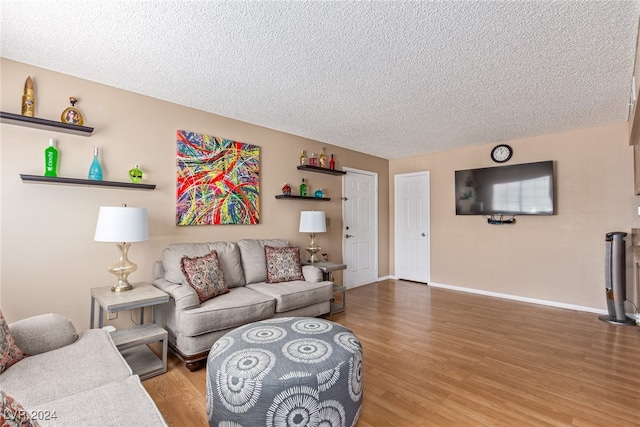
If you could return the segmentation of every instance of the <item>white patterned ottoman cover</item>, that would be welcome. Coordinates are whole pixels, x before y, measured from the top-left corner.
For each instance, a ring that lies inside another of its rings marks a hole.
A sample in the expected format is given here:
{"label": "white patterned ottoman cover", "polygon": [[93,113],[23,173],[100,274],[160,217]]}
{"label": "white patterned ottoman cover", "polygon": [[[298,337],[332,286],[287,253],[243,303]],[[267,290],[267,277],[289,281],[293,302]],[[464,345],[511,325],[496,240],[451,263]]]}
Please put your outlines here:
{"label": "white patterned ottoman cover", "polygon": [[353,332],[338,324],[324,319],[296,317],[265,320],[245,325],[226,334],[214,343],[209,354],[207,364],[207,413],[210,427],[304,426],[349,427],[356,425],[362,405],[363,381],[363,357],[362,346]]}

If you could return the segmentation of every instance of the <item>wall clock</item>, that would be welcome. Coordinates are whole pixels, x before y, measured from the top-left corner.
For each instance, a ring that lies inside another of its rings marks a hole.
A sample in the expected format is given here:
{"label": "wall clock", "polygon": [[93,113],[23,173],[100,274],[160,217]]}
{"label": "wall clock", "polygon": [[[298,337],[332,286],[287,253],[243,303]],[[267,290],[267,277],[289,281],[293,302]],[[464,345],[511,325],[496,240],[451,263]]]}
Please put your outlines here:
{"label": "wall clock", "polygon": [[498,163],[502,163],[506,162],[511,159],[513,153],[513,149],[509,145],[501,144],[494,147],[491,152],[491,156],[492,160]]}

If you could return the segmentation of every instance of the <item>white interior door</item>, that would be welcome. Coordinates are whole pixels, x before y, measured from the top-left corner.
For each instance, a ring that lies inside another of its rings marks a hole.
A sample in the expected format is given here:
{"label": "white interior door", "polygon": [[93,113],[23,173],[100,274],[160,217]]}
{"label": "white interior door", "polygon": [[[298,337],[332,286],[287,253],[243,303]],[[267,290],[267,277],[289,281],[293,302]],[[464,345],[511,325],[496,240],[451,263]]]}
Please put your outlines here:
{"label": "white interior door", "polygon": [[429,208],[430,192],[429,188],[430,182],[429,172],[421,172],[417,173],[395,175],[395,274],[396,278],[426,283],[430,281],[430,217]]}
{"label": "white interior door", "polygon": [[375,282],[378,276],[378,222],[377,173],[344,168],[348,173],[344,176],[343,227],[343,261],[347,266],[343,276],[344,285],[348,288]]}

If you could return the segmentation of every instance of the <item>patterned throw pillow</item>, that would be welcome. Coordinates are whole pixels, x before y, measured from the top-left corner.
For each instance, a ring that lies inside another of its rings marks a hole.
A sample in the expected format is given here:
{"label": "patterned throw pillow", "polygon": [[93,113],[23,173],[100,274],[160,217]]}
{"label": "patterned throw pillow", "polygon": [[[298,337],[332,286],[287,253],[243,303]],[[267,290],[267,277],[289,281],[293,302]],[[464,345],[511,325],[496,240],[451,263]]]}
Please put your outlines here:
{"label": "patterned throw pillow", "polygon": [[188,283],[196,292],[201,303],[217,296],[230,292],[225,281],[216,250],[212,250],[209,254],[199,257],[190,257],[184,256],[181,260],[181,268],[186,278]]}
{"label": "patterned throw pillow", "polygon": [[0,402],[1,406],[0,417],[0,426],[38,427],[39,425],[36,421],[32,420],[29,412],[24,409],[21,404],[12,397],[0,390]]}
{"label": "patterned throw pillow", "polygon": [[300,260],[299,247],[280,247],[264,246],[267,271],[267,283],[275,283],[299,280],[304,280]]}
{"label": "patterned throw pillow", "polygon": [[12,365],[16,363],[25,357],[21,350],[17,347],[9,329],[9,327],[0,309],[0,374]]}

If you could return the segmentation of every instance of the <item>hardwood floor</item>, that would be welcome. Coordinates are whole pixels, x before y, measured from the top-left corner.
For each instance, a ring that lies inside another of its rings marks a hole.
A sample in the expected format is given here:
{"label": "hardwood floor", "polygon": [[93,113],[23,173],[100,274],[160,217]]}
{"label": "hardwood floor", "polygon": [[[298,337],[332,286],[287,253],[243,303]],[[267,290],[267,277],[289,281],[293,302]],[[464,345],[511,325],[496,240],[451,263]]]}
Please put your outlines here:
{"label": "hardwood floor", "polygon": [[[347,311],[328,318],[349,328],[359,337],[364,349],[364,399],[358,427],[379,426],[640,426],[640,327],[610,325],[597,319],[595,314],[541,306],[452,291],[404,281],[387,280],[347,291]],[[206,426],[205,397],[205,369],[191,373],[174,356],[170,356],[168,373],[142,382],[171,426]]]}

